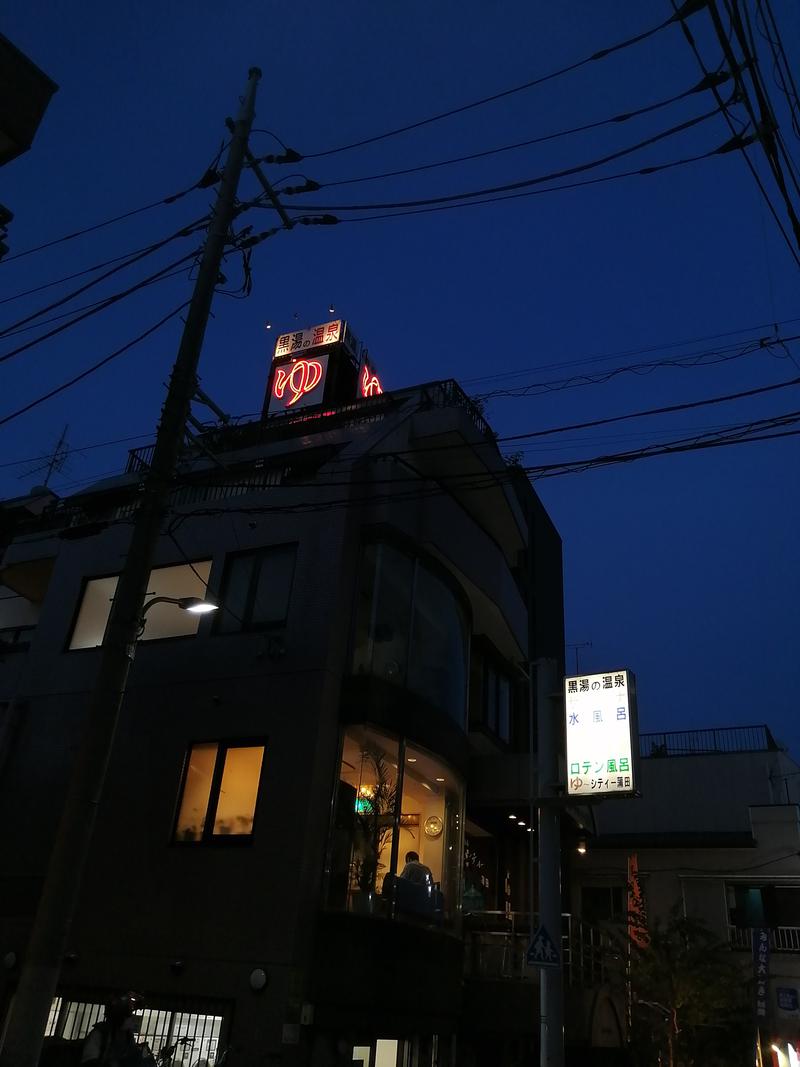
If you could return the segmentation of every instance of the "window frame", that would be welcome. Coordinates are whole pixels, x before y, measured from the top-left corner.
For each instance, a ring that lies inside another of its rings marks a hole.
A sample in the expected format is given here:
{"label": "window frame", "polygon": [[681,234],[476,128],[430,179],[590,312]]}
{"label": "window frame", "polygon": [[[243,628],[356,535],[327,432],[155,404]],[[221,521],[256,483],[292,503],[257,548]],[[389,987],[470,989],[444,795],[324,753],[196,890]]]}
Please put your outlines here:
{"label": "window frame", "polygon": [[[64,642],[62,652],[71,654],[95,652],[104,646],[102,644],[72,648],[71,644],[89,583],[114,578],[118,581],[122,570],[83,575],[78,597],[74,606]],[[148,576],[148,586],[153,572],[178,567],[185,567],[191,569],[199,564],[209,563],[209,577],[205,589],[206,593],[212,596],[212,578],[215,567],[215,561],[213,555],[206,555],[201,557],[151,566]],[[151,638],[137,638],[137,650],[143,646],[188,639],[195,639],[200,636],[204,621],[203,617],[199,615],[198,630],[192,634],[180,634]],[[113,597],[109,604],[109,613],[103,633],[103,641],[107,630],[113,602]]]}
{"label": "window frame", "polygon": [[[188,742],[184,752],[178,790],[176,796],[169,840],[170,846],[182,848],[215,847],[247,847],[253,842],[262,801],[262,785],[268,748],[268,738],[264,735],[231,738],[209,737],[196,738]],[[248,834],[213,834],[227,752],[234,748],[263,747],[263,754],[253,811],[253,826]],[[205,823],[201,837],[195,841],[182,840],[177,836],[180,813],[189,770],[191,753],[196,746],[216,744],[217,749],[205,817]]]}
{"label": "window frame", "polygon": [[[438,557],[391,525],[377,524],[363,530],[359,549],[356,576],[352,591],[352,605],[348,652],[348,670],[352,675],[356,651],[359,598],[364,578],[364,557],[369,548],[380,549],[384,544],[409,558],[413,566],[412,584],[408,627],[405,634],[406,648],[406,669],[403,682],[397,687],[429,705],[427,698],[408,685],[407,668],[414,623],[414,612],[418,567],[422,567],[431,576],[442,583],[453,597],[462,614],[464,628],[464,704],[459,721],[445,709],[441,709],[445,717],[454,722],[466,734],[469,729],[470,685],[472,657],[472,643],[474,639],[474,620],[470,599],[456,577]],[[369,662],[373,659],[373,634],[369,634]],[[364,675],[376,679],[381,678],[370,670]]]}
{"label": "window frame", "polygon": [[[517,751],[521,742],[519,717],[520,697],[520,684],[509,661],[503,657],[485,635],[480,634],[474,640],[479,668],[479,675],[475,682],[480,694],[478,712],[470,722],[470,730],[477,729],[508,750]],[[508,737],[503,736],[500,729],[501,715],[500,687],[503,680],[508,684]],[[494,724],[491,720],[489,697],[493,682],[494,688]]]}
{"label": "window frame", "polygon": [[[245,633],[281,633],[287,631],[292,602],[294,594],[299,546],[299,541],[295,540],[248,549],[242,549],[225,555],[219,586],[219,599],[220,611],[216,613],[212,626],[212,636],[227,636]],[[268,553],[294,547],[294,555],[291,579],[289,584],[285,615],[281,623],[253,623],[252,616],[261,569],[262,558]],[[230,569],[236,560],[248,558],[253,557],[258,558],[258,570],[251,572],[248,584],[243,616],[236,627],[223,630],[223,620],[226,610],[225,602]]]}

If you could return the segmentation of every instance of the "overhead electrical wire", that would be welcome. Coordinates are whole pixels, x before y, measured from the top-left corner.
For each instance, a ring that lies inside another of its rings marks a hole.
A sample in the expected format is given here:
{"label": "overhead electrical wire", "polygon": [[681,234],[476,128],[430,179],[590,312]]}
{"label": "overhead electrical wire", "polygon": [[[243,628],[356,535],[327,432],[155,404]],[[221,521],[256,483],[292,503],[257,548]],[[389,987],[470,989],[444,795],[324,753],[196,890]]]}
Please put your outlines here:
{"label": "overhead electrical wire", "polygon": [[0,305],[17,300],[85,275],[134,256],[152,247],[152,243],[100,262],[76,272],[69,274],[34,287],[0,299]]}
{"label": "overhead electrical wire", "polygon": [[[740,144],[742,156],[771,214],[783,237],[789,251],[796,264],[800,269],[800,256],[794,247],[785,228],[753,163],[746,151],[746,144]],[[697,61],[704,76],[708,76],[709,72],[700,53],[690,29],[680,14],[680,9],[676,0],[670,0],[686,40]],[[712,87],[711,91],[714,95],[731,132],[733,138],[740,136],[730,115],[727,106],[716,88]]]}
{"label": "overhead electrical wire", "polygon": [[169,196],[135,208],[100,222],[50,240],[32,248],[4,257],[1,263],[5,264],[107,227],[116,223],[164,205],[170,205],[198,189],[208,188],[215,184],[219,178],[216,169],[225,146],[224,142],[215,158],[200,179],[191,186]]}
{"label": "overhead electrical wire", "polygon": [[77,315],[65,323],[0,356],[0,364],[59,334],[80,322],[101,312],[157,280],[163,275],[184,263],[194,260],[197,254],[196,250],[179,258],[153,274],[124,290],[112,295],[100,303]]}
{"label": "overhead electrical wire", "polygon": [[157,322],[149,327],[136,337],[70,379],[14,411],[0,418],[0,427],[17,418],[88,377],[144,340],[176,316],[188,306],[189,301],[184,301]]}
{"label": "overhead electrical wire", "polygon": [[[770,99],[761,77],[756,57],[750,46],[747,33],[737,4],[724,0],[725,7],[730,17],[732,26],[744,59],[743,64],[737,64],[733,45],[724,31],[715,0],[708,0],[708,7],[724,52],[738,84],[740,97],[750,117],[754,129],[759,130],[759,136],[766,158],[783,201],[799,248],[800,246],[800,221],[788,191],[782,165],[779,157],[783,154],[785,164],[796,189],[800,192],[800,184],[794,171],[794,165],[780,137],[778,125]],[[758,108],[752,104],[743,75],[746,68],[749,72]]]}
{"label": "overhead electrical wire", "polygon": [[[101,442],[97,442],[65,449],[61,454],[65,456],[78,455],[85,452],[141,440],[153,438],[153,433],[150,431],[146,433]],[[52,453],[15,460],[0,462],[0,469],[48,460],[52,458]]]}
{"label": "overhead electrical wire", "polygon": [[118,262],[109,270],[49,304],[0,329],[0,338],[9,335],[20,327],[63,305],[117,273],[154,254],[172,242],[191,235],[206,226],[208,220],[207,216],[190,223],[165,238],[151,244],[132,254],[122,262]]}
{"label": "overhead electrical wire", "polygon": [[[490,472],[472,476],[472,481],[458,486],[460,492],[482,491],[510,481],[521,473],[530,474],[534,479],[578,473],[598,467],[606,467],[615,463],[628,463],[657,456],[772,440],[790,436],[800,436],[800,430],[784,429],[768,435],[765,431],[770,427],[744,423],[737,436],[728,439],[702,440],[698,437],[625,452],[594,457],[587,460],[530,467],[510,467],[504,472]],[[193,509],[182,514],[184,520],[234,514],[241,515],[315,513],[429,498],[452,493],[452,486],[439,484],[400,491],[356,496],[351,494],[325,501],[302,501],[292,504],[218,506]],[[800,423],[800,411],[778,418],[791,421],[785,425]],[[745,436],[744,425],[755,427],[753,436]],[[270,487],[270,491],[283,488],[298,490],[299,485],[280,487]],[[364,482],[362,487],[369,489],[376,482]],[[317,490],[327,486],[314,486]],[[430,481],[432,476],[422,476]],[[352,482],[342,483],[352,487]],[[774,418],[771,423],[778,425]]]}
{"label": "overhead electrical wire", "polygon": [[[387,213],[375,214],[340,219],[333,215],[329,216],[332,223],[342,224],[361,223],[455,210],[497,203],[598,185],[632,177],[649,176],[708,159],[732,151],[731,141],[707,152],[665,163],[580,181],[533,189],[507,195],[440,205],[432,207],[393,211]],[[301,221],[301,216],[294,216],[294,221]]]}
{"label": "overhead electrical wire", "polygon": [[[309,190],[302,187],[282,189],[283,195],[296,195],[302,192],[379,180],[421,172],[487,157],[539,144],[610,125],[619,124],[666,107],[709,88],[711,80],[703,79],[690,89],[650,105],[581,125],[494,148],[402,169],[357,177],[320,182],[315,181]],[[719,76],[711,76],[717,85],[722,84],[731,78],[729,74],[725,73]],[[295,175],[307,181],[305,175]]]}
{"label": "overhead electrical wire", "polygon": [[[501,99],[507,98],[563,76],[601,59],[646,40],[683,17],[677,13],[650,29],[611,46],[605,48],[561,68],[521,84],[394,129],[353,142],[317,152],[301,154],[300,159],[309,159],[320,158],[344,152],[393,137],[469,111]],[[679,11],[689,14],[698,7],[693,0],[688,0]]]}
{"label": "overhead electrical wire", "polygon": [[800,95],[786,54],[778,27],[769,0],[756,0],[756,22],[760,24],[759,31],[768,43],[775,63],[776,81],[780,78],[778,86],[785,95],[790,108],[792,128],[796,137],[800,138]]}
{"label": "overhead electrical wire", "polygon": [[[482,382],[499,380],[545,370],[571,366],[577,366],[599,362],[614,358],[645,354],[657,351],[697,344],[707,341],[734,336],[771,327],[777,337],[779,326],[792,325],[800,321],[800,316],[775,322],[764,322],[728,331],[633,349],[618,350],[581,359],[544,364],[513,371],[470,378],[459,379],[462,386]],[[756,339],[743,338],[740,344],[746,344]]]}
{"label": "overhead electrical wire", "polygon": [[669,128],[629,146],[588,162],[550,172],[536,177],[470,191],[429,198],[396,202],[383,202],[367,204],[303,205],[304,210],[317,211],[337,211],[382,210],[420,207],[448,203],[459,200],[519,190],[588,171],[624,157],[705,122],[719,113],[719,106]]}
{"label": "overhead electrical wire", "polygon": [[472,400],[485,401],[502,398],[518,399],[588,385],[603,384],[625,373],[646,374],[661,368],[692,369],[713,366],[760,352],[770,352],[773,347],[782,347],[785,342],[797,340],[800,335],[789,338],[762,338],[749,342],[743,346],[731,346],[727,349],[710,351],[619,366],[607,371],[531,383],[519,386],[502,388],[472,395]]}
{"label": "overhead electrical wire", "polygon": [[[105,303],[105,298],[86,304],[40,321],[30,323],[15,330],[2,332],[1,337],[12,337],[27,331],[38,329],[53,322],[61,320],[82,311],[96,308]],[[187,275],[191,268],[185,264],[166,274],[160,274],[147,281],[144,287],[181,275]]]}

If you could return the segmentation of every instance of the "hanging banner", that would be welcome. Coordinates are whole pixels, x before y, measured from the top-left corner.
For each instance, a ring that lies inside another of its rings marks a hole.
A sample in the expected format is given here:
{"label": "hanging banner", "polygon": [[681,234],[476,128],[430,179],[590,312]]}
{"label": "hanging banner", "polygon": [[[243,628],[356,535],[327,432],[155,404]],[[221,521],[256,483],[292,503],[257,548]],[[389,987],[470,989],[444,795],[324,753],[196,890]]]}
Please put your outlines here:
{"label": "hanging banner", "polygon": [[770,952],[769,929],[763,928],[754,928],[752,934],[753,959],[755,986],[755,1013],[758,1021],[768,1018],[768,993]]}
{"label": "hanging banner", "polygon": [[646,909],[639,875],[638,854],[634,853],[628,856],[627,867],[627,911],[628,925],[627,929],[629,940],[640,948],[649,947],[650,941],[647,925]]}

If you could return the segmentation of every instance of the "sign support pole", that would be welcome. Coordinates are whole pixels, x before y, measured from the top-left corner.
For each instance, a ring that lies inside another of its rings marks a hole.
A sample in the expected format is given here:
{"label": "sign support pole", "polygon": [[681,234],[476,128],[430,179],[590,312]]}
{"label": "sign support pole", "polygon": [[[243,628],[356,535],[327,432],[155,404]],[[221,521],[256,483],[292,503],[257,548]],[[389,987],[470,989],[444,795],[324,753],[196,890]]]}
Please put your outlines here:
{"label": "sign support pole", "polygon": [[145,477],[131,540],[115,594],[103,643],[97,679],[90,697],[85,730],[72,773],[46,875],[0,1055],[0,1067],[37,1067],[50,1008],[58,986],[62,961],[79,899],[114,741],[115,731],[137,640],[150,570],[165,516],[191,401],[196,389],[196,371],[222,258],[229,239],[229,228],[235,216],[236,195],[254,114],[255,97],[261,71],[252,67],[237,118],[194,289],[160,421],[152,463]]}
{"label": "sign support pole", "polygon": [[560,717],[560,679],[556,660],[539,658],[535,663],[538,725],[538,857],[539,925],[547,931],[559,950],[557,966],[543,967],[540,972],[540,1067],[564,1067],[563,1003],[563,976],[561,944],[561,879],[560,806],[547,800],[555,796],[559,776],[558,759],[558,742]]}

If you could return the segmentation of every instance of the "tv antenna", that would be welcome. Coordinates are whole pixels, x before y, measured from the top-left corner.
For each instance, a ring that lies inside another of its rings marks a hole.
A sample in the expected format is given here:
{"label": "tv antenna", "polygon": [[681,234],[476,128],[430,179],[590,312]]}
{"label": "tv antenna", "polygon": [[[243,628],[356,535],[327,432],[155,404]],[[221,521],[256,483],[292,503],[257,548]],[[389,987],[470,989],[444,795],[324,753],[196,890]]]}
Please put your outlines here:
{"label": "tv antenna", "polygon": [[47,471],[41,484],[46,488],[54,474],[60,474],[65,467],[69,450],[68,443],[66,437],[69,427],[65,425],[57,442],[51,454],[45,458],[46,462],[19,475],[19,479],[26,478],[41,471]]}

